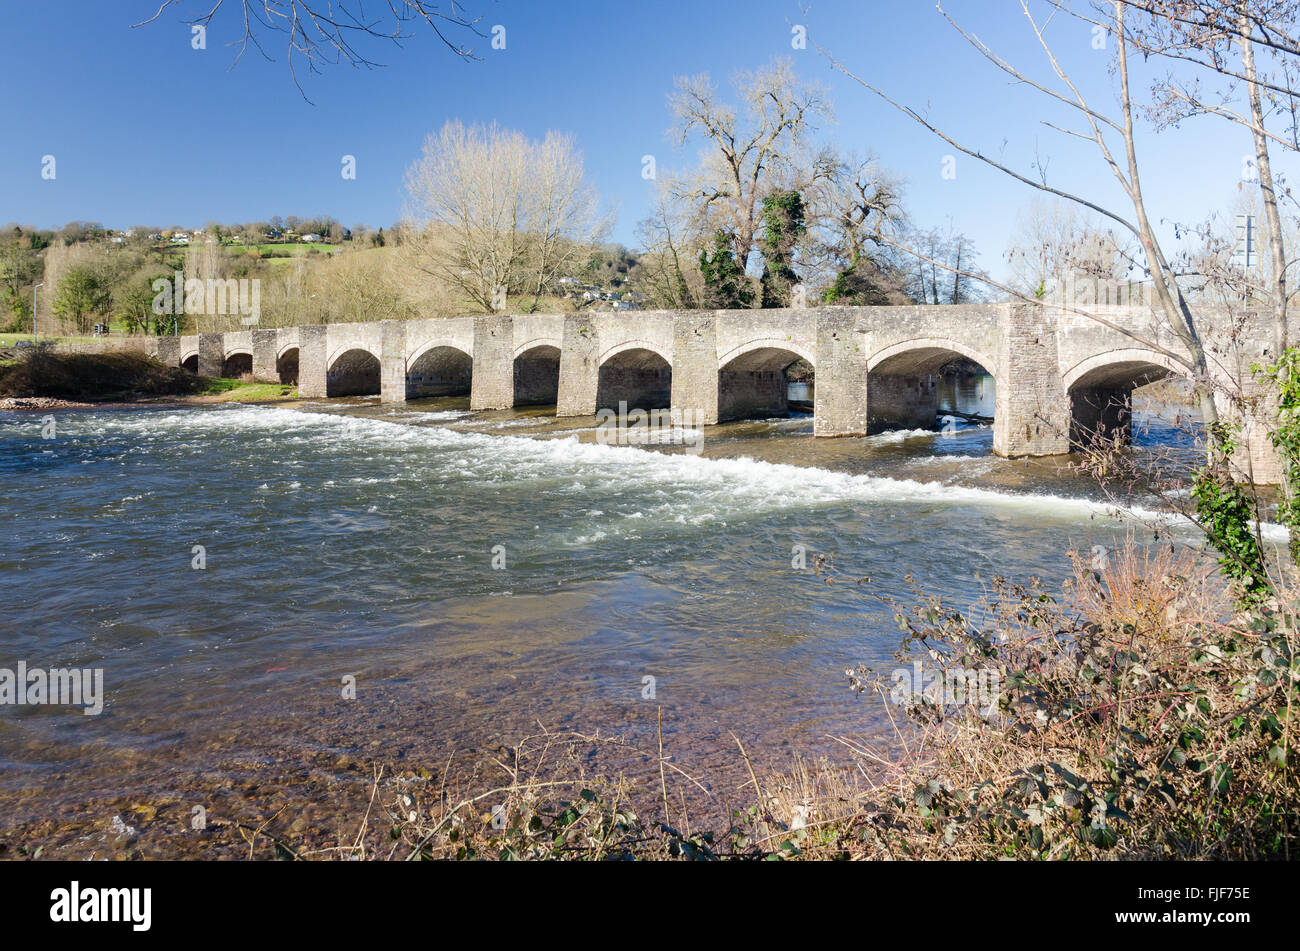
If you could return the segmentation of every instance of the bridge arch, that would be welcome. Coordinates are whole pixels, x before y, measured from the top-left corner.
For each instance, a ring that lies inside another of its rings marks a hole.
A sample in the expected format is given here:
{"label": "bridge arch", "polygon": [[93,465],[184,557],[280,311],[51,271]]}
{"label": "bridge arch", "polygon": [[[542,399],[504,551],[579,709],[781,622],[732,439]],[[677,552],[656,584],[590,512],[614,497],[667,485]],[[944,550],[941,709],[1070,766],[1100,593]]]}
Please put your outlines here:
{"label": "bridge arch", "polygon": [[[961,341],[947,337],[922,337],[900,341],[878,350],[868,358],[868,429],[930,429],[935,427],[938,416],[943,409],[957,409],[958,397],[971,399],[980,413],[991,415],[997,387],[1002,385],[997,364],[992,356]],[[972,363],[994,380],[992,392],[985,389],[987,382],[982,376],[972,379],[961,372],[969,369]]]}
{"label": "bridge arch", "polygon": [[618,410],[620,403],[626,403],[628,409],[661,409],[670,407],[672,373],[671,360],[649,341],[634,340],[621,343],[606,350],[600,357],[598,371],[596,408]]}
{"label": "bridge arch", "polygon": [[556,405],[558,398],[561,355],[561,342],[552,338],[537,338],[516,348],[514,353],[513,366],[514,406],[542,405]]}
{"label": "bridge arch", "polygon": [[184,351],[181,356],[180,365],[182,368],[196,374],[198,373],[198,352],[196,348],[192,350]]}
{"label": "bridge arch", "polygon": [[878,350],[868,358],[868,373],[875,371],[885,363],[887,372],[903,372],[932,370],[943,366],[955,354],[966,358],[980,365],[999,382],[996,361],[992,355],[980,351],[952,338],[939,337],[909,338]]}
{"label": "bridge arch", "polygon": [[405,373],[406,397],[410,399],[446,396],[466,396],[470,394],[472,382],[473,362],[471,354],[450,341],[433,340],[418,349],[407,359]]}
{"label": "bridge arch", "polygon": [[718,380],[718,420],[723,420],[784,415],[789,411],[789,370],[801,361],[815,368],[814,356],[805,348],[787,339],[765,337],[752,340],[730,350],[719,359]]}
{"label": "bridge arch", "polygon": [[298,385],[300,351],[298,344],[289,344],[279,349],[276,359],[276,369],[279,381],[283,384]]}
{"label": "bridge arch", "polygon": [[363,346],[346,346],[339,348],[326,364],[326,396],[331,397],[357,395],[380,395],[380,359]]}
{"label": "bridge arch", "polygon": [[1062,375],[1062,383],[1070,405],[1070,443],[1072,449],[1083,448],[1102,440],[1127,444],[1131,439],[1132,392],[1138,387],[1173,376],[1190,376],[1188,368],[1170,356],[1147,348],[1134,347],[1106,351],[1082,360]]}
{"label": "bridge arch", "polygon": [[231,379],[239,379],[245,377],[251,378],[253,370],[253,355],[250,348],[236,346],[227,351],[224,357],[221,377]]}
{"label": "bridge arch", "polygon": [[648,351],[657,356],[665,363],[671,366],[672,360],[672,353],[666,353],[654,342],[640,338],[625,340],[607,348],[601,353],[598,359],[598,364],[603,365],[618,355],[631,351]]}
{"label": "bridge arch", "polygon": [[562,341],[559,337],[545,336],[531,339],[515,347],[513,353],[513,358],[517,359],[529,351],[541,347],[549,347],[559,351],[562,347]]}

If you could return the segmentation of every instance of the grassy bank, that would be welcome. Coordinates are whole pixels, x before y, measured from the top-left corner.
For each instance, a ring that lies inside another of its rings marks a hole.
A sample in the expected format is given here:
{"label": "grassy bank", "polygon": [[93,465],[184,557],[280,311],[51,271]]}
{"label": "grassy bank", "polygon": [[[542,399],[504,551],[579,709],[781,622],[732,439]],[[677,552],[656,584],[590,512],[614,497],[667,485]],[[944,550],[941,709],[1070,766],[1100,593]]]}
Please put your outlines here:
{"label": "grassy bank", "polygon": [[268,384],[229,379],[200,377],[178,367],[166,366],[147,356],[128,352],[113,352],[101,354],[67,354],[45,349],[12,352],[0,359],[0,398],[46,398],[82,402],[119,402],[146,399],[183,399],[207,402],[262,402],[294,398],[297,388],[280,384]]}

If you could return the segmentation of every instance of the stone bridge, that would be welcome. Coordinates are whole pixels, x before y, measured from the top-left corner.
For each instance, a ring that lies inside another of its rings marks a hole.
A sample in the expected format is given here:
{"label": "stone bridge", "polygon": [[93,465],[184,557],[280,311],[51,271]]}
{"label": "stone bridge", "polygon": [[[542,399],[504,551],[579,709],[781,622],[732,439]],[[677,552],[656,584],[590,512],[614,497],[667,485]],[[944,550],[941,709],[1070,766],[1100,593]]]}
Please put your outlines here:
{"label": "stone bridge", "polygon": [[[555,405],[558,416],[586,416],[621,403],[640,409],[671,408],[675,417],[696,425],[783,412],[787,404],[787,370],[801,358],[814,368],[814,434],[822,437],[860,435],[882,428],[934,426],[938,399],[937,377],[945,366],[962,357],[981,365],[995,380],[994,452],[1007,458],[1063,454],[1098,432],[1126,438],[1131,394],[1136,386],[1187,371],[1169,356],[1085,315],[1039,303],[952,306],[859,307],[726,311],[665,311],[474,317],[334,324],[158,338],[157,357],[210,376],[250,373],[256,381],[297,381],[302,398],[371,394],[392,402],[438,395],[468,395],[474,411],[528,405]],[[1213,374],[1225,389],[1251,388],[1248,365],[1264,353],[1268,330],[1259,319],[1225,343],[1209,334]],[[1146,307],[1103,306],[1089,309],[1112,324],[1182,356],[1183,348]],[[1247,419],[1244,439],[1257,482],[1277,482],[1279,470],[1262,428]]]}

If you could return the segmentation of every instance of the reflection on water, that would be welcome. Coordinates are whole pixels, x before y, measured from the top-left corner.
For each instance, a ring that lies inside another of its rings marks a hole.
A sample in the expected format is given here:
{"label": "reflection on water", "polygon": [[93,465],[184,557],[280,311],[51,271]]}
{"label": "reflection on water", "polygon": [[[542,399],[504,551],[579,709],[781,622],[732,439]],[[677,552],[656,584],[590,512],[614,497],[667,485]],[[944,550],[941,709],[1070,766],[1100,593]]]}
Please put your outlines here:
{"label": "reflection on water", "polygon": [[937,381],[938,408],[940,412],[951,411],[990,418],[994,416],[996,402],[995,397],[995,381],[990,374],[961,374],[952,377],[940,376]]}
{"label": "reflection on water", "polygon": [[[888,665],[898,637],[891,614],[855,585],[828,586],[791,560],[796,547],[831,556],[846,575],[871,578],[870,592],[907,597],[907,574],[964,605],[979,597],[992,573],[1062,579],[1071,548],[1110,543],[1121,530],[1088,480],[1062,469],[1061,461],[993,458],[989,426],[814,440],[808,415],[707,427],[702,455],[598,445],[592,419],[556,419],[549,408],[471,414],[464,399],[434,399],[393,406],[355,398],[292,408],[228,407],[58,413],[57,440],[42,440],[39,416],[0,413],[0,473],[16,491],[0,502],[0,629],[5,657],[35,665],[103,668],[107,710],[95,718],[52,707],[0,707],[0,795],[21,796],[22,811],[39,812],[107,792],[156,789],[192,771],[238,762],[285,763],[308,754],[371,750],[415,759],[492,745],[543,720],[549,726],[620,731],[649,743],[658,706],[675,749],[706,759],[732,747],[731,730],[778,754],[831,748],[826,734],[874,731],[878,715],[846,690],[841,672],[856,663]],[[983,407],[993,388],[979,379],[954,393],[959,405]],[[338,699],[343,676],[356,676],[359,698],[350,705]],[[658,684],[652,705],[641,699],[646,676]],[[193,546],[204,546],[206,566],[193,568]]]}

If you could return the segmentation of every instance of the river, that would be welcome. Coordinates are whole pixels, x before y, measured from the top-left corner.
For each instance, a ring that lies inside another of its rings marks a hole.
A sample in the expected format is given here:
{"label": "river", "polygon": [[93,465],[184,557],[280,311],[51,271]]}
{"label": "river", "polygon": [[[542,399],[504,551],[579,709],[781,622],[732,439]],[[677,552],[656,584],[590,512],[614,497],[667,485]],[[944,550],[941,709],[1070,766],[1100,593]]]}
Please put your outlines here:
{"label": "river", "polygon": [[[235,783],[254,813],[301,780],[363,784],[372,760],[438,769],[452,756],[495,748],[537,728],[612,731],[649,750],[662,709],[665,748],[698,770],[736,765],[734,733],[766,763],[835,751],[831,735],[883,733],[880,709],[849,692],[843,671],[861,662],[887,668],[898,637],[893,616],[872,595],[908,596],[907,576],[961,604],[980,598],[993,574],[1059,583],[1069,571],[1069,551],[1113,544],[1125,531],[1098,490],[1059,459],[1010,461],[993,457],[986,425],[815,441],[810,416],[707,426],[699,454],[674,445],[648,449],[598,444],[591,420],[556,420],[547,408],[471,414],[465,400],[443,399],[392,406],[361,398],[267,407],[120,408],[56,413],[54,438],[43,438],[41,415],[0,413],[0,628],[5,666],[102,668],[105,706],[98,717],[57,706],[0,706],[0,828],[52,829],[84,817],[129,816],[133,802],[172,802],[208,802]],[[1159,413],[1138,413],[1135,451],[1185,442]],[[871,583],[826,585],[810,568],[816,554],[832,555],[839,573]]]}

